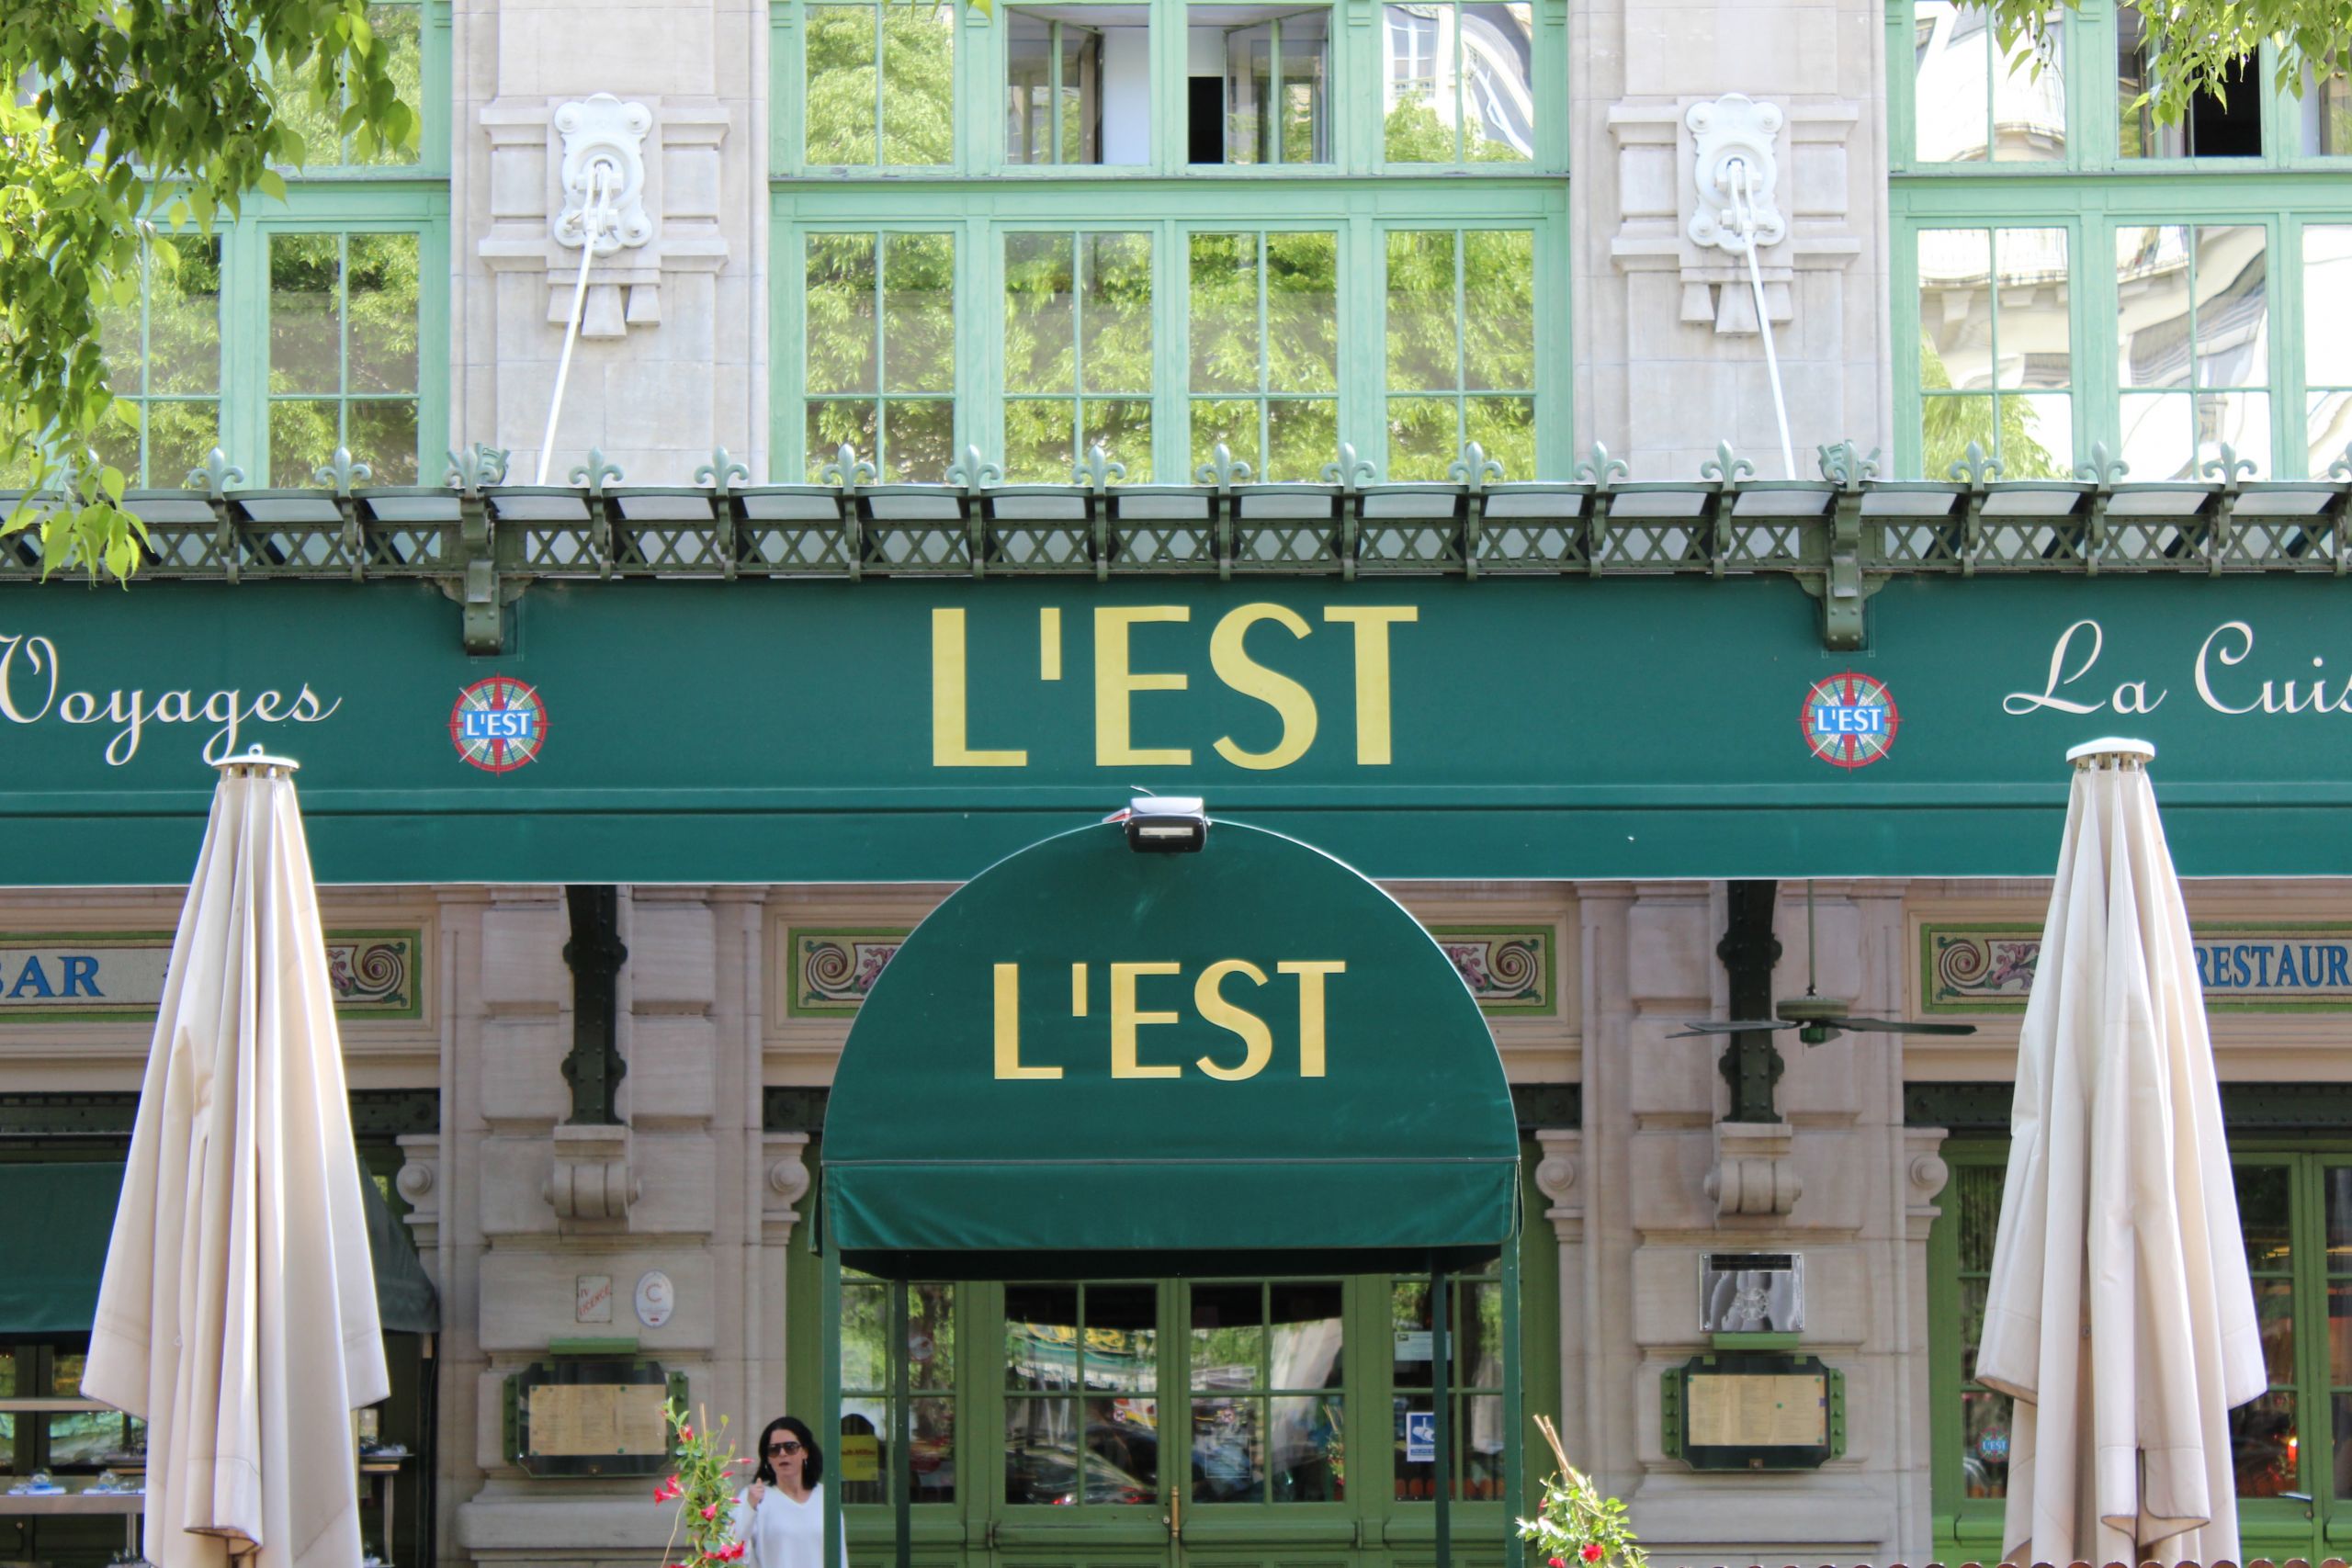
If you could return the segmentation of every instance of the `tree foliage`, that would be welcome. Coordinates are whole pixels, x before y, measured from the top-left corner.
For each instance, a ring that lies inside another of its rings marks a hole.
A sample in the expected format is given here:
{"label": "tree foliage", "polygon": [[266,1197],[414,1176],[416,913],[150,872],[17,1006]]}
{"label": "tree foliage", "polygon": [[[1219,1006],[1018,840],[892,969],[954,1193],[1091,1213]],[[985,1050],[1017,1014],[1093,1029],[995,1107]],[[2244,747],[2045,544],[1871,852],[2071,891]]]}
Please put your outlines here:
{"label": "tree foliage", "polygon": [[[2335,75],[2352,64],[2352,0],[2129,0],[2143,20],[2153,62],[2147,96],[2160,121],[2178,123],[2192,99],[2201,94],[2225,97],[2232,85],[2243,87],[2248,78],[2241,73],[2267,39],[2276,44],[2277,85],[2299,96],[2309,81]],[[2048,36],[2080,0],[2066,0],[2064,11],[2042,0],[1988,0],[1996,36],[2005,51],[2023,40],[2034,46],[2038,59],[2049,59]]]}
{"label": "tree foliage", "polygon": [[[371,28],[367,0],[215,0],[195,7],[154,0],[11,0],[0,8],[0,73],[35,90],[0,107],[0,465],[40,491],[12,509],[0,532],[39,527],[45,562],[124,576],[136,567],[143,530],[119,504],[127,479],[104,455],[129,422],[101,348],[102,317],[137,299],[142,265],[174,268],[180,259],[168,233],[190,225],[204,232],[255,193],[283,197],[281,169],[306,160],[372,162],[416,144],[421,123],[393,74],[394,46]],[[315,146],[329,132],[345,146]]]}

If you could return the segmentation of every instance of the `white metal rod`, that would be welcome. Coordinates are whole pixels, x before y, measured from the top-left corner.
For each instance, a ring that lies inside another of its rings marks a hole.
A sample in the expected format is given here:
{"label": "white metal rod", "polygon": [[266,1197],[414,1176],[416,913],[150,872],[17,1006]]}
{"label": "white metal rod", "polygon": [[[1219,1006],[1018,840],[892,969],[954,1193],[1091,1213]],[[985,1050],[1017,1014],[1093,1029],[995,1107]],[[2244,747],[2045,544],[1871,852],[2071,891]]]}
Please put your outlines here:
{"label": "white metal rod", "polygon": [[1753,204],[1755,173],[1743,158],[1730,161],[1738,183],[1734,188],[1735,207],[1738,213],[1773,400],[1783,462],[1783,479],[1793,479],[1797,477],[1781,378],[1778,364],[1772,328],[1760,273]]}
{"label": "white metal rod", "polygon": [[602,224],[605,168],[600,164],[591,170],[589,199],[582,210],[582,256],[567,320],[566,333],[539,456],[535,484],[547,485],[553,441],[566,389],[570,367],[582,318],[585,288]]}

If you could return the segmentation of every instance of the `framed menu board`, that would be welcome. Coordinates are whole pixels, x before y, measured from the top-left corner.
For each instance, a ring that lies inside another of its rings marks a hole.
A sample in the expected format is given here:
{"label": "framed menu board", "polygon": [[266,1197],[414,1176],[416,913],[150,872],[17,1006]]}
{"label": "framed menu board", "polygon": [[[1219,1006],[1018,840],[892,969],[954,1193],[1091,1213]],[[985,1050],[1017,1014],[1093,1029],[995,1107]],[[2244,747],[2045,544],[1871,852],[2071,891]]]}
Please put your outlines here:
{"label": "framed menu board", "polygon": [[590,1357],[536,1363],[508,1377],[505,1387],[505,1445],[508,1461],[537,1478],[633,1476],[661,1473],[667,1465],[672,1442],[663,1410],[669,1398],[685,1398],[684,1373],[667,1374],[658,1362],[646,1359]]}
{"label": "framed menu board", "polygon": [[1665,1373],[1662,1382],[1664,1446],[1668,1456],[1680,1458],[1696,1471],[1770,1471],[1816,1468],[1845,1451],[1845,1396],[1843,1374],[1815,1357],[1777,1350],[1722,1350],[1697,1356]]}

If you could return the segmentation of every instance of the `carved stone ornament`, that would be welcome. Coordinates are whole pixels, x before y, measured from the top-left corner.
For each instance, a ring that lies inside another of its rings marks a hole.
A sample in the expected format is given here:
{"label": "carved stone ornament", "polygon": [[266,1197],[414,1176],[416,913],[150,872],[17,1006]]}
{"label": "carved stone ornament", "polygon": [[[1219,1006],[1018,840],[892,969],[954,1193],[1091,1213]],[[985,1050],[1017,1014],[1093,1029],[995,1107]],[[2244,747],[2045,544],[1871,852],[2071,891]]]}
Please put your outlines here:
{"label": "carved stone ornament", "polygon": [[1726,1216],[1786,1216],[1792,1213],[1804,1189],[1792,1159],[1793,1134],[1788,1124],[1718,1122],[1715,1126],[1716,1161],[1703,1179],[1703,1190],[1716,1204],[1719,1214]]}
{"label": "carved stone ornament", "polygon": [[630,1168],[630,1130],[625,1125],[560,1125],[553,1130],[554,1160],[543,1195],[568,1229],[624,1229],[629,1210],[641,1192]]}
{"label": "carved stone ornament", "polygon": [[1711,103],[1693,104],[1687,111],[1686,122],[1696,140],[1693,175],[1698,197],[1688,226],[1692,241],[1736,254],[1745,254],[1749,242],[1741,223],[1739,207],[1744,196],[1758,246],[1777,244],[1787,236],[1787,221],[1780,207],[1776,143],[1785,118],[1780,107],[1731,93]]}
{"label": "carved stone ornament", "polygon": [[653,114],[643,103],[623,102],[612,95],[602,93],[561,106],[553,121],[563,141],[560,175],[564,203],[552,226],[558,243],[574,248],[582,243],[587,209],[600,182],[606,218],[600,227],[593,249],[600,256],[645,244],[653,235],[653,222],[644,208],[646,175],[643,143],[653,124]]}

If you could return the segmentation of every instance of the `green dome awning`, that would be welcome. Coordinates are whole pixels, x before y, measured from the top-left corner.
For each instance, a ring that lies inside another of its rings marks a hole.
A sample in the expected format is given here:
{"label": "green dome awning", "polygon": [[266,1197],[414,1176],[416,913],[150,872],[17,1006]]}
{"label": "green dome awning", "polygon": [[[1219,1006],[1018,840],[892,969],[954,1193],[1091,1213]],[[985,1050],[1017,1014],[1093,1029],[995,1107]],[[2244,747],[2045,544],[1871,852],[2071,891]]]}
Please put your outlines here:
{"label": "green dome awning", "polygon": [[1493,1256],[1517,1227],[1517,1132],[1504,1073],[1486,1021],[1447,956],[1395,899],[1342,863],[1295,840],[1237,823],[1216,822],[1198,853],[1136,853],[1114,823],[1070,831],[1008,857],[953,895],[908,938],[858,1012],[830,1096],[822,1155],[824,1245],[870,1273],[1010,1277],[1062,1271],[1072,1254],[1096,1274],[1134,1265],[1160,1274],[1237,1268],[1237,1254],[1282,1254],[1284,1267],[1423,1269]]}

